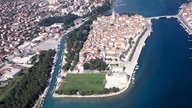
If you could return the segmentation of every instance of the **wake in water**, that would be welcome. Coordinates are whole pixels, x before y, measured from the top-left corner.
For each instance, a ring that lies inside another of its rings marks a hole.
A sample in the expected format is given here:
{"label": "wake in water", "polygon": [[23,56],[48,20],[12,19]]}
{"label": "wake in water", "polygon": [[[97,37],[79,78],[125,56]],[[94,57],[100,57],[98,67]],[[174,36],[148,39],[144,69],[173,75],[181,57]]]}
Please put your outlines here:
{"label": "wake in water", "polygon": [[116,0],[118,1],[114,2],[114,9],[116,9],[116,8],[121,6],[125,6],[127,4],[123,4],[126,2],[123,0]]}

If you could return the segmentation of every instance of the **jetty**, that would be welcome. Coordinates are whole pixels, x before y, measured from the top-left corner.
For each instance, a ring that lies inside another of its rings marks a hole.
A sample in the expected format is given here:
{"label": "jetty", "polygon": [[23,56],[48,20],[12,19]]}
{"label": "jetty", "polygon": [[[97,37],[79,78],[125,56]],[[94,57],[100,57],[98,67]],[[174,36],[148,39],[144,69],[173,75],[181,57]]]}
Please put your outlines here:
{"label": "jetty", "polygon": [[[179,21],[177,22],[180,22],[180,24],[185,30],[189,35],[192,35],[192,28],[185,20],[181,15],[182,12],[177,13],[179,14],[173,15],[164,15],[160,16],[146,17],[146,20],[157,20],[163,18],[169,19],[171,18],[175,18]],[[191,43],[191,40],[190,41]]]}
{"label": "jetty", "polygon": [[150,20],[154,19],[167,18],[167,19],[172,18],[178,18],[178,16],[176,15],[164,15],[162,16],[158,16],[150,17],[146,17],[146,19]]}

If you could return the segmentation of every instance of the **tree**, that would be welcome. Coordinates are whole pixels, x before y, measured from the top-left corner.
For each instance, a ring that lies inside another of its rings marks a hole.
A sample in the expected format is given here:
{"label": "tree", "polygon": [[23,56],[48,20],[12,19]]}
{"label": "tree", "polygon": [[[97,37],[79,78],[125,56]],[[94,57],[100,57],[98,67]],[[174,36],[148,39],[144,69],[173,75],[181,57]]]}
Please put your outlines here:
{"label": "tree", "polygon": [[55,23],[65,23],[61,26],[64,26],[62,27],[67,29],[69,27],[74,25],[73,22],[74,20],[78,18],[78,16],[73,14],[68,14],[64,16],[58,16],[50,17],[40,20],[38,24],[40,26],[49,26]]}
{"label": "tree", "polygon": [[107,64],[102,60],[104,59],[95,58],[97,59],[91,59],[87,62],[83,64],[85,65],[83,65],[85,70],[89,70],[88,69],[92,70],[96,69],[100,71],[103,70],[108,70],[109,69]]}
{"label": "tree", "polygon": [[71,65],[70,63],[66,63],[63,67],[63,68],[65,71],[70,70],[68,69],[72,66]]}
{"label": "tree", "polygon": [[89,63],[84,63],[83,67],[84,67],[85,70],[90,69],[90,67]]}
{"label": "tree", "polygon": [[76,64],[79,60],[79,56],[77,55],[75,55],[73,59],[75,63],[76,61]]}
{"label": "tree", "polygon": [[48,81],[48,80],[50,77],[51,68],[53,64],[53,56],[55,55],[55,51],[51,50],[47,50],[49,51],[43,51],[39,56],[39,60],[38,62],[34,64],[35,65],[27,70],[29,71],[28,73],[23,75],[23,76],[12,88],[2,100],[0,100],[0,107],[3,108],[29,108],[34,106],[35,100],[37,100],[39,95],[42,94],[49,82]]}

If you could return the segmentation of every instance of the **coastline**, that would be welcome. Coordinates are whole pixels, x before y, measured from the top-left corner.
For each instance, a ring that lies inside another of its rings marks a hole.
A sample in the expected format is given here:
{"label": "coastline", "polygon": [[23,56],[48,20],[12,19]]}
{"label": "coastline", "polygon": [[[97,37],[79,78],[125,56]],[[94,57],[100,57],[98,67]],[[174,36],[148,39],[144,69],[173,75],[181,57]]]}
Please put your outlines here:
{"label": "coastline", "polygon": [[[142,107],[150,108],[157,107],[167,108],[172,107],[177,107],[179,103],[180,107],[190,107],[190,101],[186,98],[183,100],[181,99],[190,95],[190,91],[186,92],[189,87],[185,86],[184,87],[185,83],[189,82],[191,78],[187,79],[185,78],[190,76],[190,64],[184,64],[180,63],[177,57],[181,57],[179,56],[182,55],[187,59],[182,59],[183,63],[187,63],[188,59],[186,56],[190,55],[188,41],[191,37],[184,30],[179,24],[175,17],[169,19],[163,18],[158,19],[152,19],[153,27],[153,32],[150,37],[146,40],[146,44],[144,49],[142,51],[138,61],[139,69],[135,75],[136,79],[134,85],[130,84],[130,86],[127,91],[113,97],[99,98],[53,98],[50,91],[45,99],[43,106],[43,108],[50,108],[54,107],[61,108],[65,106],[73,108],[89,107],[96,108],[98,107],[109,108],[121,106],[122,108]],[[116,10],[120,13],[131,10],[136,11],[147,17],[150,16],[173,14],[176,14],[178,10],[178,6],[185,1],[172,1],[168,2],[156,1],[150,1],[145,2],[138,6],[138,1],[130,1],[132,2],[123,1],[126,5],[122,7],[117,6]],[[161,59],[154,60],[153,58],[158,58],[156,57],[162,56],[163,52],[158,50],[163,48],[170,49],[174,50],[168,50],[167,54],[171,56],[163,56],[164,59],[172,64],[163,63]],[[165,90],[166,92],[173,95],[162,101],[162,104],[158,105],[159,96],[163,96],[160,94],[165,94]],[[174,83],[174,81],[169,78],[175,79],[176,83],[181,83],[181,82],[177,80],[178,77],[182,79],[182,83],[181,89],[174,90],[178,85]],[[157,9],[153,7],[158,3],[162,2],[162,8]],[[182,70],[189,74],[180,74],[178,70]],[[158,43],[160,40],[164,41],[165,39],[170,41]],[[172,74],[173,72],[179,76],[175,78]],[[162,82],[162,77],[166,77],[166,81]],[[170,55],[174,51],[180,53],[176,54]],[[52,81],[52,86],[55,86],[55,81]],[[162,68],[158,66],[161,65],[162,67],[166,66],[168,68]],[[168,104],[166,101],[166,99],[171,101]],[[169,87],[170,84],[173,84],[173,87]],[[151,98],[148,94],[155,97]],[[161,85],[157,85],[160,81]],[[51,91],[54,90],[50,86]],[[176,66],[178,68],[171,68]],[[185,39],[189,36],[188,40]],[[175,62],[171,63],[174,59]],[[149,88],[152,87],[153,91]],[[174,46],[170,46],[171,43]],[[174,55],[173,59],[171,57]],[[168,70],[173,70],[171,72]],[[176,101],[178,104],[175,104]]]}
{"label": "coastline", "polygon": [[[151,35],[152,29],[151,25],[152,27],[151,19],[146,19],[147,23],[148,26],[146,31],[143,36],[142,36],[134,53],[131,61],[127,61],[126,64],[128,69],[126,71],[129,76],[130,74],[130,77],[125,87],[119,91],[115,93],[104,94],[96,95],[84,95],[86,96],[78,95],[60,95],[55,93],[55,92],[59,87],[62,84],[57,82],[54,88],[52,97],[57,98],[89,98],[96,98],[109,97],[118,95],[126,91],[129,87],[131,83],[131,81],[134,76],[133,74],[135,74],[135,67],[137,66],[138,62],[138,60],[140,56],[142,50],[145,45],[145,42],[147,38]],[[44,98],[47,94],[49,87],[49,85],[45,90],[43,94],[40,95],[38,100],[33,108],[37,108],[42,107],[43,102]],[[190,35],[192,34],[192,30],[190,29],[189,29],[188,25],[187,25],[181,20],[181,16],[180,15],[181,11],[180,11],[177,18],[180,23],[181,23],[180,25],[184,27],[184,28]],[[67,53],[67,49],[65,48],[63,52],[62,53],[63,56],[61,66],[62,66],[66,63],[65,58],[65,53]],[[54,58],[54,66],[57,58],[57,56],[56,55]],[[49,82],[51,82],[52,78],[52,73],[54,72],[51,72],[51,79],[50,77]],[[58,51],[58,49],[60,44],[59,42],[58,48],[55,50]],[[60,71],[59,75],[63,73],[61,69],[61,73]],[[64,45],[66,46],[66,44]],[[55,53],[57,54],[57,52]],[[128,55],[129,57],[129,54]],[[54,71],[54,68],[53,69]]]}
{"label": "coastline", "polygon": [[109,97],[121,94],[122,93],[127,90],[129,86],[128,85],[130,84],[127,84],[126,87],[118,92],[114,93],[107,94],[95,95],[84,95],[86,96],[78,95],[59,95],[55,93],[53,95],[54,98],[64,98],[62,97],[71,98],[96,98]]}
{"label": "coastline", "polygon": [[191,28],[189,24],[188,26],[188,24],[185,20],[182,16],[181,16],[183,11],[182,8],[178,14],[178,15],[177,19],[179,23],[180,21],[180,24],[185,30],[189,35],[192,35],[192,26]]}
{"label": "coastline", "polygon": [[[59,87],[60,83],[59,85],[57,81],[57,83],[56,88],[52,96],[55,98],[64,98],[62,97],[71,98],[94,98],[109,97],[121,94],[122,93],[128,89],[131,83],[131,80],[135,71],[135,68],[137,65],[138,60],[142,50],[145,45],[145,42],[147,38],[151,35],[152,30],[151,26],[152,26],[151,20],[145,20],[147,21],[147,25],[146,26],[147,30],[145,32],[142,36],[140,40],[139,41],[138,46],[136,48],[131,61],[127,61],[126,63],[127,67],[127,70],[126,71],[129,76],[130,74],[130,77],[124,88],[119,91],[115,93],[104,94],[96,95],[84,95],[86,96],[78,95],[60,95],[55,93],[55,92]],[[64,58],[66,57],[63,57],[63,60],[62,65],[65,61]],[[66,53],[66,50],[63,52]],[[129,56],[129,55],[130,54],[126,55]]]}

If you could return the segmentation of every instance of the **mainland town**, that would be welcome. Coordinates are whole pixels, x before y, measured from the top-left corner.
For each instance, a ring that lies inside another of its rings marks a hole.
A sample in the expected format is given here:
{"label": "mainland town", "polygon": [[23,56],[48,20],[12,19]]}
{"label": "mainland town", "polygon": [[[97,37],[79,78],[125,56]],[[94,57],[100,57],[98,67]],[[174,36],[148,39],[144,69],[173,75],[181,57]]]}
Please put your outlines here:
{"label": "mainland town", "polygon": [[[49,26],[39,26],[38,23],[41,19],[44,19],[49,17],[60,16],[73,12],[77,15],[81,16],[91,11],[95,8],[102,5],[104,1],[103,0],[99,1],[91,2],[88,0],[84,2],[81,0],[72,1],[74,0],[62,1],[60,0],[61,4],[54,3],[54,0],[46,1],[17,1],[18,0],[12,1],[7,1],[1,0],[0,7],[1,12],[0,17],[0,47],[1,45],[0,52],[0,57],[1,67],[2,67],[0,72],[2,76],[1,77],[0,81],[4,81],[9,78],[13,78],[14,75],[26,67],[31,67],[33,62],[35,62],[31,58],[36,54],[37,54],[42,50],[55,49],[57,46],[59,41],[58,40],[63,32],[64,31],[62,27],[63,23],[55,23]],[[75,25],[80,23],[84,20],[81,18],[74,21]]]}
{"label": "mainland town", "polygon": [[[11,107],[20,108],[21,106],[37,108],[41,107],[44,99],[48,91],[50,83],[55,76],[57,80],[56,85],[53,91],[53,97],[56,98],[71,97],[76,98],[103,97],[114,96],[124,92],[132,84],[134,84],[136,70],[139,68],[138,64],[138,60],[143,47],[145,46],[145,41],[152,31],[152,23],[150,18],[146,18],[136,13],[132,13],[128,12],[123,14],[116,13],[111,7],[114,1],[110,0],[31,0],[0,0],[0,105],[3,108]],[[192,32],[192,2],[182,5],[176,17],[181,24],[190,35]],[[58,52],[62,50],[62,45],[64,46],[61,58],[62,62],[58,64],[63,68],[60,69],[57,76],[52,75],[54,74],[58,59]],[[36,88],[36,90],[31,91],[32,88]],[[27,101],[23,102],[23,100],[31,100]]]}

